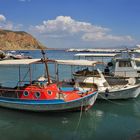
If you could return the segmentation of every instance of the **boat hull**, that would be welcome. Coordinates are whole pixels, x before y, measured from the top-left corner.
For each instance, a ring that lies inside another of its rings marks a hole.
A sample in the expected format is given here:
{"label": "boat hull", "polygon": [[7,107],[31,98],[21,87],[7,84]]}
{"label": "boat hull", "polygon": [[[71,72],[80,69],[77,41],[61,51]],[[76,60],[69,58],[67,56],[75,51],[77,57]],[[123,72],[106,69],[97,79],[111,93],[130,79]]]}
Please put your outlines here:
{"label": "boat hull", "polygon": [[14,109],[23,110],[39,112],[52,111],[58,111],[73,110],[78,109],[82,107],[84,108],[82,109],[87,109],[87,107],[91,106],[95,103],[98,93],[96,92],[93,93],[88,95],[72,101],[65,102],[65,101],[60,99],[48,100],[31,100],[15,99],[5,98],[1,97],[0,100],[0,106],[3,107]]}
{"label": "boat hull", "polygon": [[97,99],[125,99],[134,98],[138,97],[138,96],[140,93],[140,85],[138,84],[139,85],[130,86],[129,88],[129,86],[125,88],[126,87],[119,89],[109,90],[108,92],[104,91],[99,91],[99,93]]}

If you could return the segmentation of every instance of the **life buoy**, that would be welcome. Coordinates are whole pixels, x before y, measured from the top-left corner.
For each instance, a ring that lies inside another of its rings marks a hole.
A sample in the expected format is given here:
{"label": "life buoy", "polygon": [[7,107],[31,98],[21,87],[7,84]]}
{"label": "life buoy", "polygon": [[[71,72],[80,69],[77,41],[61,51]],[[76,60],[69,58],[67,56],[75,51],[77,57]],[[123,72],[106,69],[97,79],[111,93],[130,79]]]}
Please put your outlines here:
{"label": "life buoy", "polygon": [[38,98],[36,99],[40,98],[41,94],[38,90],[37,92],[34,93],[35,98]]}
{"label": "life buoy", "polygon": [[23,94],[25,97],[29,96],[29,91],[25,90],[23,93]]}
{"label": "life buoy", "polygon": [[47,91],[48,95],[52,95],[53,93],[53,92],[49,90]]}

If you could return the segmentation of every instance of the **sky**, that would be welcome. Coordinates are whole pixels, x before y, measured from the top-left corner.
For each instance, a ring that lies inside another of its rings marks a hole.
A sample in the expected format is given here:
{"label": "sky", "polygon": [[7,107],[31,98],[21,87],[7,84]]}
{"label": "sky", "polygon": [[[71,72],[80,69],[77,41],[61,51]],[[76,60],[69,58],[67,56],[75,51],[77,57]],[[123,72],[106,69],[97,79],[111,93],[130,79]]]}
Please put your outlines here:
{"label": "sky", "polygon": [[33,35],[39,41],[44,45],[49,48],[116,48],[134,46],[137,44],[140,44],[140,0],[0,0],[0,29],[4,29],[18,31],[25,31]]}

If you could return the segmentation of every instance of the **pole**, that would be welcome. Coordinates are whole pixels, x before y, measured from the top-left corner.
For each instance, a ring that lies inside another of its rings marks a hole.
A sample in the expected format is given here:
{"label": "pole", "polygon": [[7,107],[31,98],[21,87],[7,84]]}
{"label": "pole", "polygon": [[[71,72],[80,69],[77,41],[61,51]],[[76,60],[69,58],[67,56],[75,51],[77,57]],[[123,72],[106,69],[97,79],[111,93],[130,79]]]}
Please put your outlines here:
{"label": "pole", "polygon": [[55,78],[58,84],[59,81],[58,70],[58,65],[56,61],[55,66]]}
{"label": "pole", "polygon": [[31,65],[29,65],[29,74],[30,80],[30,84],[32,84],[32,74],[31,69]]}
{"label": "pole", "polygon": [[21,84],[21,75],[20,64],[19,67],[19,82],[18,86],[22,85]]}
{"label": "pole", "polygon": [[45,61],[49,59],[48,58],[46,59],[44,50],[42,48],[41,51],[43,57],[43,61],[45,65],[47,76],[48,84],[50,84],[50,77],[48,67],[47,61]]}

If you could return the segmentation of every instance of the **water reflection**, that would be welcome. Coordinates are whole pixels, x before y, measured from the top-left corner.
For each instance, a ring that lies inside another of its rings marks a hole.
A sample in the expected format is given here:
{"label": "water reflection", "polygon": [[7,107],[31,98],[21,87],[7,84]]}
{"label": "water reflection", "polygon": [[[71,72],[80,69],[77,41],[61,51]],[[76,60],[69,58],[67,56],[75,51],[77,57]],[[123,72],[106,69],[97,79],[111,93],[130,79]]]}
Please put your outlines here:
{"label": "water reflection", "polygon": [[[136,133],[137,130],[140,129],[140,97],[136,99],[124,100],[120,100],[113,102],[115,103],[111,103],[104,101],[105,102],[98,101],[98,103],[96,102],[97,103],[95,109],[96,111],[99,110],[102,112],[102,116],[100,116],[102,121],[101,120],[99,125],[98,123],[98,129],[96,132],[97,136],[96,134],[95,139],[99,140],[100,139],[104,139],[102,138],[117,140],[117,139],[122,140],[127,140]],[[100,131],[103,133],[100,135],[98,135],[98,131]]]}
{"label": "water reflection", "polygon": [[135,134],[130,137],[129,140],[140,140],[140,130],[138,130]]}
{"label": "water reflection", "polygon": [[[99,140],[104,138],[111,139],[117,139],[122,140],[127,139],[134,135],[139,128],[140,124],[140,112],[139,107],[140,109],[139,98],[138,100],[120,101],[121,105],[114,104],[103,101],[97,101],[95,105],[92,109],[87,112],[82,112],[82,115],[80,116],[81,112],[55,113],[38,113],[19,111],[12,110],[0,108],[1,115],[0,116],[0,126],[1,138],[2,140],[15,139],[27,139],[25,140],[32,139],[44,139],[55,140],[59,138],[71,140],[72,139],[82,140],[86,139],[89,140],[94,138],[94,140]],[[80,123],[78,123],[79,121],[80,119]]]}
{"label": "water reflection", "polygon": [[12,139],[18,139],[16,138],[23,139],[39,139],[37,138],[44,139],[59,139],[57,138],[66,139],[76,139],[84,139],[88,138],[88,139],[92,138],[94,133],[96,132],[96,128],[98,124],[99,118],[95,110],[91,110],[88,112],[82,112],[82,115],[80,123],[78,128],[77,129],[78,122],[80,118],[80,112],[56,113],[33,113],[29,112],[15,111],[1,108],[0,111],[1,112],[0,119],[0,123],[1,139],[7,139],[5,140]]}

